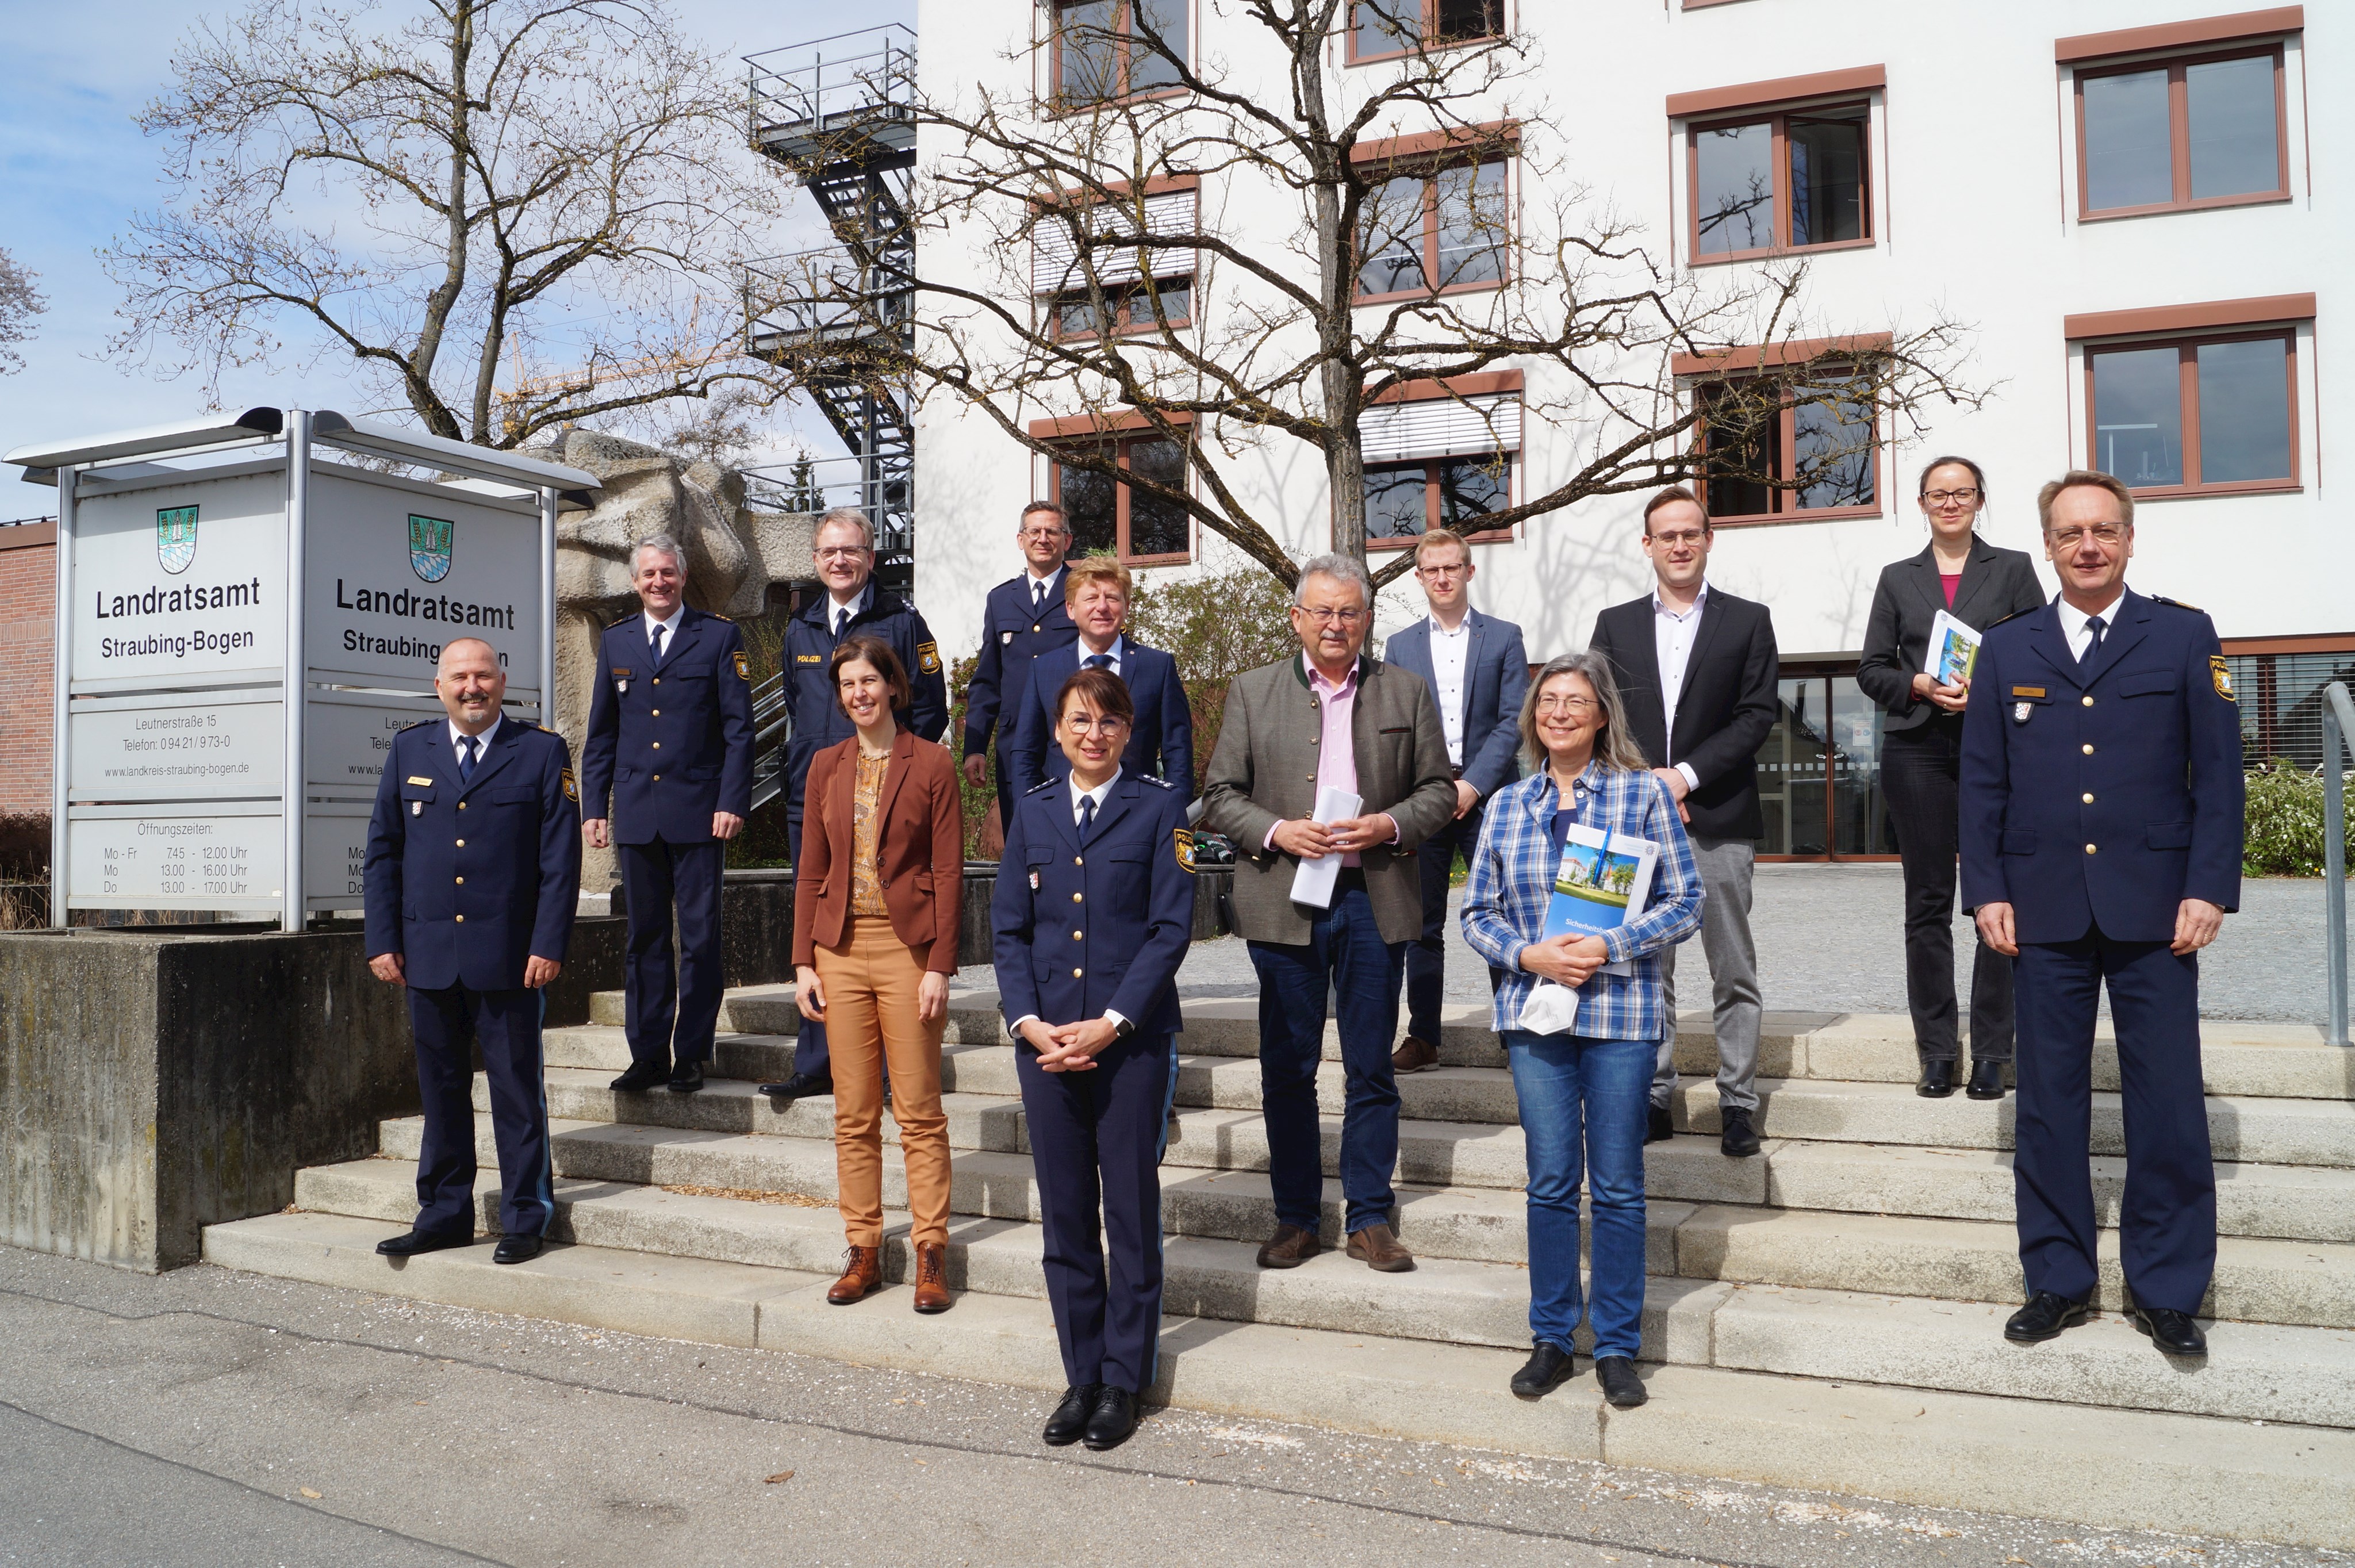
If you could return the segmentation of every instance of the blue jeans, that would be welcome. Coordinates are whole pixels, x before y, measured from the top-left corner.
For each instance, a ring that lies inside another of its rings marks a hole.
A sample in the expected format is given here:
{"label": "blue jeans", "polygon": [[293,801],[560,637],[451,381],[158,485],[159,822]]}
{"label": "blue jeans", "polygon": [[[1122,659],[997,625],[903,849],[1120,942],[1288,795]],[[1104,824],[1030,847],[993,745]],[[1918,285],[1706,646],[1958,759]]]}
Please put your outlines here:
{"label": "blue jeans", "polygon": [[1591,1257],[1593,1355],[1635,1357],[1638,1349],[1645,1284],[1646,1211],[1643,1147],[1656,1044],[1648,1040],[1612,1040],[1509,1030],[1504,1033],[1526,1142],[1530,1321],[1533,1340],[1568,1350],[1581,1314],[1579,1204],[1582,1178],[1590,1186],[1593,1225]]}
{"label": "blue jeans", "polygon": [[1392,1174],[1396,1166],[1400,1099],[1391,1061],[1406,944],[1384,944],[1361,879],[1346,874],[1329,910],[1316,914],[1307,944],[1249,944],[1260,983],[1259,1019],[1263,1112],[1270,1150],[1270,1179],[1277,1221],[1313,1232],[1319,1230],[1323,1176],[1316,1075],[1322,1059],[1328,986],[1338,995],[1338,1030],[1347,1088],[1339,1160],[1348,1233],[1393,1221]]}

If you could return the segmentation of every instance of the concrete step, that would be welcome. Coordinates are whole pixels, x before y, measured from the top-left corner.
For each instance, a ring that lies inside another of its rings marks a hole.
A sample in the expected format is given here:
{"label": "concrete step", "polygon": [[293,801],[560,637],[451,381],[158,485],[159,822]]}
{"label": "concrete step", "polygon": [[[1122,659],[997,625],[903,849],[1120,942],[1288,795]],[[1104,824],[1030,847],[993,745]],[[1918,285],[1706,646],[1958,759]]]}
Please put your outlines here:
{"label": "concrete step", "polygon": [[[2121,1324],[2092,1324],[2047,1347],[1970,1349],[1987,1336],[1967,1309],[1942,1325],[1929,1304],[1721,1289],[1701,1364],[1646,1369],[1654,1403],[1637,1412],[1608,1412],[1582,1379],[1541,1402],[1515,1402],[1504,1389],[1520,1351],[1276,1326],[1167,1317],[1154,1402],[1222,1413],[1322,1423],[1357,1431],[1865,1494],[1925,1504],[2023,1509],[2103,1526],[2234,1534],[2336,1548],[2355,1547],[2355,1435],[2335,1426],[2288,1424],[2291,1413],[2330,1408],[2325,1385],[2355,1386],[2345,1375],[2290,1377],[2298,1343],[2219,1325],[2208,1370],[2179,1374]],[[780,1349],[1058,1392],[1063,1380],[1044,1302],[971,1293],[940,1317],[917,1317],[896,1286],[847,1309],[824,1307],[821,1275],[581,1246],[554,1248],[531,1263],[499,1269],[482,1245],[394,1263],[371,1251],[399,1223],[298,1212],[208,1228],[206,1255],[213,1264],[324,1284],[637,1332]],[[2038,1397],[1950,1392],[1746,1369],[1744,1361],[1801,1361],[1823,1353],[1882,1359],[1891,1372],[1943,1360],[1953,1378],[2030,1382]],[[2265,1423],[2055,1402],[2055,1389],[2235,1405],[2264,1401]],[[2342,1356],[2304,1364],[2328,1373]]]}
{"label": "concrete step", "polygon": [[[1756,1084],[1761,1104],[1753,1125],[1762,1136],[1990,1149],[2011,1148],[2017,1098],[1977,1103],[1958,1094],[1943,1100],[1923,1099],[1908,1084],[1761,1078]],[[2207,1105],[2213,1155],[2217,1160],[2355,1168],[2355,1102],[2211,1095]],[[1713,1083],[1685,1079],[1673,1100],[1678,1129],[1712,1135],[1720,1130],[1718,1097]],[[2098,1092],[2092,1096],[2091,1148],[2095,1155],[2124,1155],[2124,1119],[2120,1095]]]}
{"label": "concrete step", "polygon": [[[831,1095],[802,1098],[779,1108],[749,1080],[712,1078],[698,1093],[676,1094],[663,1088],[645,1092],[613,1092],[607,1072],[549,1067],[545,1073],[549,1115],[559,1120],[610,1122],[705,1132],[744,1133],[830,1140],[834,1135],[834,1101]],[[998,1095],[948,1093],[942,1097],[953,1147],[1024,1150],[1020,1102]],[[478,1111],[489,1110],[487,1079],[478,1072],[474,1080],[474,1104]],[[897,1123],[887,1114],[881,1125],[884,1140],[897,1142]]]}
{"label": "concrete step", "polygon": [[[787,983],[730,988],[724,992],[717,1026],[721,1032],[783,1035],[796,1034],[800,1022],[794,985]],[[621,1028],[627,1020],[626,993],[619,989],[591,993],[591,1024]]]}
{"label": "concrete step", "polygon": [[[713,1076],[755,1083],[783,1081],[793,1072],[794,1036],[722,1032],[715,1037],[713,1059],[706,1071]],[[543,1033],[545,1065],[615,1075],[628,1069],[632,1061],[625,1034],[620,1026],[591,1025],[552,1028]]]}

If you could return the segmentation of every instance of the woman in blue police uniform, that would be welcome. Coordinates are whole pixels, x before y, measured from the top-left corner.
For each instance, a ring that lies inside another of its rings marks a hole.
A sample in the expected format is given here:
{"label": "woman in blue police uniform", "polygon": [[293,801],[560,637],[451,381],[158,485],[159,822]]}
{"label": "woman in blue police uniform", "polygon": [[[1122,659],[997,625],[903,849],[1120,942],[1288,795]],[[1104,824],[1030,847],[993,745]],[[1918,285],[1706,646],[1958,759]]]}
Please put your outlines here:
{"label": "woman in blue police uniform", "polygon": [[1108,670],[1074,672],[1059,688],[1057,737],[1071,773],[1031,790],[1017,803],[993,901],[994,958],[1005,1017],[1018,1040],[1018,1071],[1040,1198],[1046,1277],[1070,1388],[1041,1435],[1053,1446],[1082,1440],[1099,1452],[1123,1443],[1136,1426],[1137,1399],[1156,1376],[1162,1275],[1158,1171],[1176,1075],[1175,1036],[1181,1025],[1174,978],[1190,939],[1194,902],[1192,854],[1183,793],[1162,781],[1124,771],[1120,759],[1134,716],[1126,686]]}

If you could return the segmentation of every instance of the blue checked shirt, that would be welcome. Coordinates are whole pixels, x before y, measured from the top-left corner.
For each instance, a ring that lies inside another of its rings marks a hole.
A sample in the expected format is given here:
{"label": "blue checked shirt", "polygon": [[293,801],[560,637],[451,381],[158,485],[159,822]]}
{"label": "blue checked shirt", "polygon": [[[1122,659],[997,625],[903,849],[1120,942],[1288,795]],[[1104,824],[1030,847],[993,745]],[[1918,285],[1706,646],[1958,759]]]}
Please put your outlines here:
{"label": "blue checked shirt", "polygon": [[[1607,1039],[1660,1040],[1666,1029],[1657,954],[1699,931],[1702,890],[1678,809],[1662,784],[1650,773],[1608,770],[1592,763],[1580,779],[1583,805],[1577,820],[1584,826],[1651,840],[1661,847],[1645,912],[1638,919],[1604,937],[1612,962],[1634,958],[1630,976],[1598,972],[1580,989],[1574,1035]],[[1560,859],[1552,837],[1559,794],[1549,772],[1542,770],[1500,789],[1487,805],[1484,830],[1471,865],[1461,912],[1462,933],[1472,949],[1506,972],[1494,1001],[1493,1026],[1499,1034],[1512,1028],[1539,977],[1520,968],[1520,953],[1542,933]]]}

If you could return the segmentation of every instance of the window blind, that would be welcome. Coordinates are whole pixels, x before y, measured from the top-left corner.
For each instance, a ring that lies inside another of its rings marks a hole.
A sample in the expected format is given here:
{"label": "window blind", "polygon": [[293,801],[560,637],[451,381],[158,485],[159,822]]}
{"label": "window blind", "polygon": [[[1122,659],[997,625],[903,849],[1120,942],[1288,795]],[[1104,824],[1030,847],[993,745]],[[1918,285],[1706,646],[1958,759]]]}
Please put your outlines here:
{"label": "window blind", "polygon": [[1441,398],[1374,405],[1361,414],[1359,427],[1364,462],[1370,464],[1518,451],[1521,443],[1522,400],[1517,392],[1463,398]]}
{"label": "window blind", "polygon": [[[1087,274],[1080,265],[1069,219],[1060,213],[1043,216],[1033,227],[1033,283],[1036,293],[1053,294],[1086,287]],[[1146,232],[1158,236],[1178,236],[1194,232],[1197,224],[1198,191],[1189,188],[1147,197],[1144,204]],[[1137,263],[1135,248],[1093,251],[1092,260],[1097,280],[1110,286],[1134,279]],[[1114,234],[1134,233],[1135,208],[1124,205],[1114,208],[1101,206],[1090,208],[1084,217],[1092,233]],[[1195,271],[1195,258],[1190,251],[1170,250],[1156,252],[1152,264],[1157,276],[1187,276]]]}

